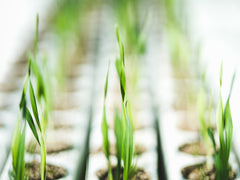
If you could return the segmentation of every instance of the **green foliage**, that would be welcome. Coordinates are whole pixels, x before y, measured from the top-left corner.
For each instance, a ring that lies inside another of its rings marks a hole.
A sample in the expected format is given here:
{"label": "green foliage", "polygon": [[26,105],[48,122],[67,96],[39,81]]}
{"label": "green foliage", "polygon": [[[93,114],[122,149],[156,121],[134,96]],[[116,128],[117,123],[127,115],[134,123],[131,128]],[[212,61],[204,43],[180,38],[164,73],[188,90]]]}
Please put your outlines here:
{"label": "green foliage", "polygon": [[120,38],[119,32],[119,28],[117,24],[116,29],[116,34],[118,42],[120,54],[120,59],[117,58],[115,64],[119,78],[120,82],[120,87],[122,99],[124,102],[125,97],[126,87],[126,79],[125,68],[125,64],[124,47],[122,41]]}
{"label": "green foliage", "polygon": [[[29,93],[31,105],[31,110],[33,113],[34,115],[34,119],[33,117],[27,107],[26,110],[26,119],[31,130],[40,147],[41,159],[41,180],[45,180],[46,178],[46,154],[45,139],[44,137],[45,129],[44,132],[41,123],[44,121],[39,119],[44,116],[41,116],[38,112],[38,105],[37,101],[32,84],[30,76],[29,79],[28,83],[29,85]],[[40,111],[43,112],[42,110],[44,109],[40,108]],[[31,70],[28,71],[31,72]]]}
{"label": "green foliage", "polygon": [[133,132],[131,123],[129,117],[127,109],[127,100],[123,105],[124,119],[125,124],[124,122],[125,127],[123,129],[123,136],[122,153],[122,158],[124,166],[124,169],[123,180],[128,180],[129,173],[132,166],[133,152]]}
{"label": "green foliage", "polygon": [[[33,88],[31,81],[29,83],[30,87],[29,89],[31,104],[33,111],[34,116],[39,129],[41,130],[41,126],[40,124],[38,110],[35,96]],[[30,113],[28,110],[29,114],[30,114]]]}
{"label": "green foliage", "polygon": [[[43,81],[39,82],[40,78],[42,81],[41,73],[36,73],[39,68],[35,62],[37,58],[37,54],[38,52],[37,48],[38,32],[38,25],[39,19],[37,14],[36,25],[37,29],[36,30],[34,45],[34,56],[29,55],[28,60],[28,69],[27,74],[25,79],[20,102],[19,106],[19,110],[21,115],[18,119],[15,130],[12,143],[12,159],[13,172],[12,174],[15,180],[23,180],[28,177],[25,177],[25,163],[24,159],[25,153],[25,143],[26,123],[28,124],[36,140],[40,146],[41,152],[41,180],[46,180],[46,154],[45,141],[44,137],[45,129],[43,131],[42,124],[43,121],[39,118],[43,117],[38,112],[39,107],[38,107],[40,103],[39,100],[37,101],[31,79],[32,77],[31,71],[34,69],[35,73],[36,84],[41,84],[41,86],[36,86],[40,89],[45,87]],[[27,101],[28,97],[30,100],[30,109],[28,109],[28,105]],[[37,93],[39,98],[45,94]],[[39,112],[43,112],[43,108],[41,107]],[[37,92],[43,92],[42,90]],[[34,116],[30,113],[32,112]]]}
{"label": "green foliage", "polygon": [[[12,175],[15,180],[22,180],[24,179],[25,167],[25,159],[24,161],[25,153],[25,144],[26,126],[26,122],[25,120],[27,116],[27,103],[26,96],[28,85],[30,71],[29,73],[29,70],[24,80],[24,84],[20,101],[19,106],[19,114],[13,136],[11,149],[12,153],[12,166],[13,170]],[[28,68],[30,68],[30,63],[29,61]]]}
{"label": "green foliage", "polygon": [[[116,26],[116,33],[119,47],[120,55],[120,59],[116,59],[116,63],[115,64],[119,79],[122,99],[122,112],[121,117],[116,115],[115,120],[115,131],[117,147],[117,152],[118,164],[120,164],[120,152],[121,154],[121,158],[123,162],[124,168],[123,176],[123,180],[127,180],[129,176],[130,171],[132,167],[133,151],[133,137],[132,122],[129,117],[129,103],[126,96],[126,79],[125,68],[124,49],[123,44],[120,37],[119,32],[119,28],[120,27]],[[118,166],[118,171],[120,171],[119,167]]]}
{"label": "green foliage", "polygon": [[[235,73],[232,79],[232,81],[231,86],[226,104],[224,108],[223,109],[223,105],[221,91],[220,89],[220,93],[219,101],[217,109],[217,127],[220,145],[219,149],[217,152],[216,145],[216,144],[214,140],[213,134],[210,129],[209,131],[209,135],[213,143],[215,151],[214,160],[215,158],[216,175],[216,179],[219,180],[224,179],[228,179],[230,167],[229,162],[228,163],[231,149],[232,141],[233,128],[231,112],[230,105],[229,103],[233,86],[235,77]],[[220,88],[222,87],[222,66],[221,64],[220,77]]]}
{"label": "green foliage", "polygon": [[116,175],[115,179],[118,180],[120,179],[121,165],[122,150],[123,138],[122,134],[123,124],[120,116],[117,110],[115,110],[114,126],[114,130],[116,139],[116,147],[117,153],[116,151],[117,161],[117,168]]}
{"label": "green foliage", "polygon": [[[126,93],[126,77],[125,70],[124,51],[123,44],[119,35],[119,29],[116,25],[116,33],[119,47],[120,51],[120,59],[117,59],[115,65],[118,75],[120,83],[121,94],[122,100],[122,112],[119,116],[117,109],[115,112],[115,121],[114,130],[116,139],[117,159],[117,170],[114,179],[119,180],[121,176],[120,175],[122,168],[122,161],[123,163],[123,180],[129,179],[134,169],[132,164],[133,158],[133,133],[131,121],[129,117],[129,104],[127,100]],[[109,70],[108,70],[105,83],[104,98],[103,116],[102,123],[103,147],[105,155],[108,161],[108,178],[113,179],[111,168],[109,144],[108,135],[108,129],[106,113],[106,100],[107,94],[108,80]]]}
{"label": "green foliage", "polygon": [[20,115],[17,120],[16,126],[14,132],[11,149],[12,155],[12,163],[13,171],[10,178],[14,178],[14,180],[24,180],[25,167],[25,163],[24,159],[25,155],[25,144],[26,126],[26,122],[21,120]]}

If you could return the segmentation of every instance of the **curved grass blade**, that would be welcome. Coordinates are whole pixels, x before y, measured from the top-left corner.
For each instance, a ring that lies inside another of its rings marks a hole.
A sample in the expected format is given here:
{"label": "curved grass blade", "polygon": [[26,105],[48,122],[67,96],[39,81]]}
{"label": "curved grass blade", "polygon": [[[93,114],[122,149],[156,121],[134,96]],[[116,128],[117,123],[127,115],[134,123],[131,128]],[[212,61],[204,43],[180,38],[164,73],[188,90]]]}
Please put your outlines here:
{"label": "curved grass blade", "polygon": [[124,167],[123,180],[128,180],[128,176],[132,165],[133,149],[133,132],[127,110],[127,101],[126,101],[123,106],[124,108],[124,115],[125,123],[124,134],[123,149],[124,149],[122,155],[123,155],[122,159],[123,158]]}
{"label": "curved grass blade", "polygon": [[22,180],[24,179],[25,165],[24,157],[25,155],[25,139],[26,127],[26,123],[23,121],[24,124],[22,124],[20,118],[18,118],[17,123],[15,128],[14,133],[11,150],[12,150],[12,158],[13,174],[14,180]]}
{"label": "curved grass blade", "polygon": [[38,143],[40,146],[40,142],[38,136],[37,130],[35,125],[31,114],[29,110],[28,109],[27,107],[26,110],[26,119],[30,128],[31,128],[32,132]]}
{"label": "curved grass blade", "polygon": [[215,153],[217,153],[216,143],[214,137],[212,128],[208,128],[208,134],[212,142],[214,149]]}
{"label": "curved grass blade", "polygon": [[41,132],[41,126],[39,118],[38,110],[36,100],[35,95],[31,81],[29,79],[29,89],[30,97],[31,105],[35,119],[39,129]]}

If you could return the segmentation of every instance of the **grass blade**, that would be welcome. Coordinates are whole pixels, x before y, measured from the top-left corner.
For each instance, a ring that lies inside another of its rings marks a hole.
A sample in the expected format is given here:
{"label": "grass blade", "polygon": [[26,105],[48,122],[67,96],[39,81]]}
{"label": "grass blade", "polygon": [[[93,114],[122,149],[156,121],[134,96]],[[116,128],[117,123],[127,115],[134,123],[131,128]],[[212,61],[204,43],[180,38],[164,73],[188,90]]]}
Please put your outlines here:
{"label": "grass blade", "polygon": [[41,148],[40,146],[41,150],[40,148],[41,158],[41,180],[46,180],[46,152],[45,141],[43,136],[41,133]]}
{"label": "grass blade", "polygon": [[40,146],[40,142],[38,136],[37,130],[35,125],[31,114],[29,110],[28,109],[27,107],[26,110],[26,119],[30,128],[31,128],[32,132],[38,143]]}
{"label": "grass blade", "polygon": [[35,95],[31,81],[29,79],[29,89],[30,97],[31,105],[35,119],[39,129],[41,132],[41,126],[39,118],[38,110],[36,100]]}
{"label": "grass blade", "polygon": [[121,166],[121,162],[122,146],[123,139],[122,136],[122,128],[123,130],[122,125],[121,118],[117,110],[115,110],[114,126],[114,130],[116,139],[116,143],[117,155],[116,153],[117,159],[117,166],[116,177],[115,175],[116,180],[119,180],[120,178]]}

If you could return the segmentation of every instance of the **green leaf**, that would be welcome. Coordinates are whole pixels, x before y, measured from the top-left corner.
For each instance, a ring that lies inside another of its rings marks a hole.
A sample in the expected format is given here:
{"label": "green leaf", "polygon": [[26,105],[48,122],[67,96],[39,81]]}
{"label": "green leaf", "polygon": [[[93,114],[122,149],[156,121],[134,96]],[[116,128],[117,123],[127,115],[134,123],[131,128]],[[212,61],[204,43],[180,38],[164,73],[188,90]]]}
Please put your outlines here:
{"label": "green leaf", "polygon": [[108,67],[105,83],[104,94],[104,99],[106,99],[108,87],[108,83],[109,69],[109,64]]}
{"label": "green leaf", "polygon": [[27,107],[26,112],[26,119],[30,128],[31,128],[31,130],[39,145],[40,145],[40,142],[38,136],[37,130],[32,117],[30,112]]}
{"label": "green leaf", "polygon": [[208,134],[212,142],[214,149],[215,153],[217,153],[216,145],[214,137],[212,128],[208,128],[207,131],[208,129]]}
{"label": "green leaf", "polygon": [[126,80],[125,69],[122,63],[119,59],[116,59],[115,64],[115,65],[118,75],[120,83],[120,87],[122,99],[124,102],[126,87]]}
{"label": "green leaf", "polygon": [[229,100],[228,100],[226,105],[225,107],[224,114],[225,126],[225,130],[226,146],[226,159],[228,159],[230,154],[231,147],[232,141],[233,128],[232,121],[231,111],[230,109]]}
{"label": "green leaf", "polygon": [[108,133],[108,127],[106,117],[106,113],[105,104],[104,106],[103,115],[102,126],[101,124],[102,129],[103,141],[103,146],[105,155],[107,158],[108,159],[109,159],[110,151],[109,153],[109,148]]}
{"label": "green leaf", "polygon": [[120,82],[120,86],[122,99],[124,102],[126,91],[126,79],[125,66],[124,49],[123,44],[120,37],[119,32],[119,28],[117,24],[116,29],[116,34],[118,42],[120,54],[120,60],[118,59],[116,59],[115,66],[116,67]]}
{"label": "green leaf", "polygon": [[220,73],[220,88],[222,85],[222,81],[223,67],[223,62],[221,62]]}
{"label": "green leaf", "polygon": [[122,41],[120,37],[119,27],[120,26],[116,25],[116,34],[119,47],[120,53],[120,59],[123,64],[124,66],[125,64],[124,49],[124,47]]}
{"label": "green leaf", "polygon": [[11,149],[12,153],[12,162],[13,170],[15,170],[15,172],[17,167],[18,151],[20,142],[21,134],[21,122],[20,117],[18,117],[17,122],[15,127],[13,136]]}
{"label": "green leaf", "polygon": [[22,125],[21,121],[19,117],[15,128],[12,145],[12,154],[13,160],[12,158],[13,171],[14,179],[17,180],[22,180],[24,179],[25,165],[24,157],[25,155],[25,138],[26,128],[26,124],[23,120],[23,124]]}
{"label": "green leaf", "polygon": [[28,85],[28,82],[29,76],[27,75],[24,82],[24,86],[22,92],[21,99],[19,104],[19,108],[22,109],[22,116],[25,117],[25,114],[23,114],[27,111],[25,110],[27,106],[26,98],[26,94]]}
{"label": "green leaf", "polygon": [[31,74],[32,62],[32,57],[29,53],[28,58],[28,76],[32,75]]}
{"label": "green leaf", "polygon": [[33,60],[32,65],[33,73],[34,73],[36,80],[36,96],[39,101],[41,98],[42,97],[46,99],[45,86],[44,79],[43,81],[43,76],[41,72],[40,67],[35,60],[34,62]]}
{"label": "green leaf", "polygon": [[116,31],[116,35],[118,43],[120,42],[119,29],[119,28],[118,24],[115,25]]}
{"label": "green leaf", "polygon": [[[229,173],[229,162],[228,164],[231,149],[232,141],[233,128],[231,112],[229,103],[233,86],[235,77],[234,73],[232,80],[228,98],[224,110],[223,109],[221,92],[220,94],[220,98],[217,111],[217,126],[219,137],[220,144],[219,153],[215,154],[216,178],[217,180],[226,179],[228,179]],[[221,81],[222,75],[220,75],[220,87],[222,82]],[[221,66],[221,70],[220,74],[222,74],[222,64]]]}
{"label": "green leaf", "polygon": [[217,111],[217,128],[219,135],[220,145],[220,147],[224,139],[222,138],[224,138],[223,135],[224,126],[223,119],[223,107],[221,94],[220,92],[219,104],[218,102]]}
{"label": "green leaf", "polygon": [[30,84],[29,89],[30,96],[31,104],[31,105],[35,119],[37,123],[39,129],[41,132],[41,126],[39,118],[38,110],[36,100],[35,95],[32,84],[30,78],[29,80],[29,86]]}
{"label": "green leaf", "polygon": [[24,122],[24,125],[22,126],[24,126],[20,136],[19,148],[18,153],[17,168],[17,177],[19,177],[19,180],[20,180],[24,179],[25,167],[25,140],[26,129],[26,125]]}
{"label": "green leaf", "polygon": [[124,165],[124,167],[123,180],[128,180],[128,175],[132,165],[133,151],[133,132],[127,110],[127,100],[126,102],[122,102],[124,103],[123,108],[124,106],[124,120],[125,118],[124,138],[123,145],[122,145],[124,150],[122,154],[123,157],[122,157]]}
{"label": "green leaf", "polygon": [[41,180],[46,180],[46,153],[45,140],[43,136],[43,134],[41,134],[41,148],[40,146],[41,150],[40,148],[41,158]]}
{"label": "green leaf", "polygon": [[121,62],[119,58],[118,57],[115,61],[115,65],[119,79],[120,79],[120,78],[121,74],[120,76],[121,72]]}
{"label": "green leaf", "polygon": [[116,139],[116,146],[117,154],[116,152],[117,160],[117,169],[115,179],[118,180],[120,179],[121,165],[122,146],[123,137],[122,136],[123,133],[122,130],[123,129],[122,126],[121,118],[117,110],[115,110],[114,126],[114,130]]}

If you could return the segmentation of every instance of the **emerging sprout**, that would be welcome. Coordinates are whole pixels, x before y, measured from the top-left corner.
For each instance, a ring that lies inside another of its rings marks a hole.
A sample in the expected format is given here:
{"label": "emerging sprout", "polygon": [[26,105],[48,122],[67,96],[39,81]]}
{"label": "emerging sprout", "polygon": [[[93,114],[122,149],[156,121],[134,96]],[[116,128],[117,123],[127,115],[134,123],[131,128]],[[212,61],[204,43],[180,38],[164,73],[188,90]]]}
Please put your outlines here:
{"label": "emerging sprout", "polygon": [[[120,59],[116,58],[116,70],[117,70],[120,82],[120,86],[122,99],[122,111],[121,118],[117,117],[116,115],[115,122],[115,131],[117,143],[118,167],[117,171],[119,172],[120,171],[119,166],[120,157],[119,156],[121,152],[121,158],[123,162],[124,168],[123,176],[123,180],[127,180],[129,178],[129,174],[132,167],[133,151],[133,137],[132,122],[129,117],[128,106],[129,103],[126,96],[126,79],[125,68],[124,49],[123,44],[120,37],[119,32],[119,28],[120,27],[116,26],[116,32],[120,53]],[[117,125],[121,125],[118,128]],[[119,137],[121,133],[122,137]]]}
{"label": "emerging sprout", "polygon": [[[115,173],[114,179],[120,180],[122,167],[123,162],[123,180],[128,180],[130,177],[133,171],[132,160],[133,162],[133,134],[132,125],[129,117],[128,106],[129,104],[126,95],[126,76],[125,72],[124,51],[123,44],[120,38],[119,33],[119,29],[117,25],[116,31],[118,42],[120,50],[120,59],[116,59],[116,68],[118,75],[120,83],[121,94],[122,100],[122,112],[120,116],[116,110],[115,119],[115,123],[114,130],[116,138],[117,160],[116,175]],[[103,145],[104,152],[106,157],[108,161],[108,178],[113,180],[113,177],[111,168],[110,155],[108,135],[108,128],[106,114],[106,105],[105,105],[107,93],[108,81],[108,76],[109,70],[108,70],[105,84],[104,97],[103,117],[102,122]]]}
{"label": "emerging sprout", "polygon": [[[36,32],[34,44],[34,53],[33,57],[29,56],[28,59],[28,72],[26,76],[19,106],[19,109],[22,115],[18,119],[16,127],[13,138],[12,147],[13,167],[13,171],[12,175],[15,180],[21,180],[25,179],[25,164],[24,160],[25,148],[25,144],[26,122],[28,124],[36,140],[40,147],[41,155],[41,180],[46,180],[46,159],[45,134],[45,130],[44,121],[42,118],[45,116],[39,114],[39,110],[38,104],[40,104],[36,97],[31,79],[32,73],[31,74],[32,68],[33,60],[36,61],[37,53],[37,47],[38,29],[36,29]],[[40,88],[38,89],[41,95],[43,91],[39,89],[44,87],[43,81],[39,82],[40,78],[42,81],[42,77],[38,73],[39,77],[36,77],[36,83],[41,85],[36,87]],[[31,109],[28,108],[27,102],[28,96],[30,100]],[[36,26],[38,28],[38,17],[37,15]],[[40,107],[40,112],[44,112],[42,107]],[[32,117],[31,111],[34,115]],[[36,65],[35,68],[39,68]]]}
{"label": "emerging sprout", "polygon": [[216,179],[219,180],[224,179],[228,179],[230,170],[229,159],[231,149],[232,141],[233,128],[231,112],[229,103],[231,95],[235,77],[235,74],[233,75],[230,89],[227,101],[225,106],[223,109],[222,97],[221,93],[222,81],[222,66],[221,64],[220,79],[220,96],[218,105],[217,110],[217,127],[220,145],[219,150],[217,150],[212,130],[210,128],[208,132],[213,144],[215,152],[214,158],[215,162],[216,172]]}

